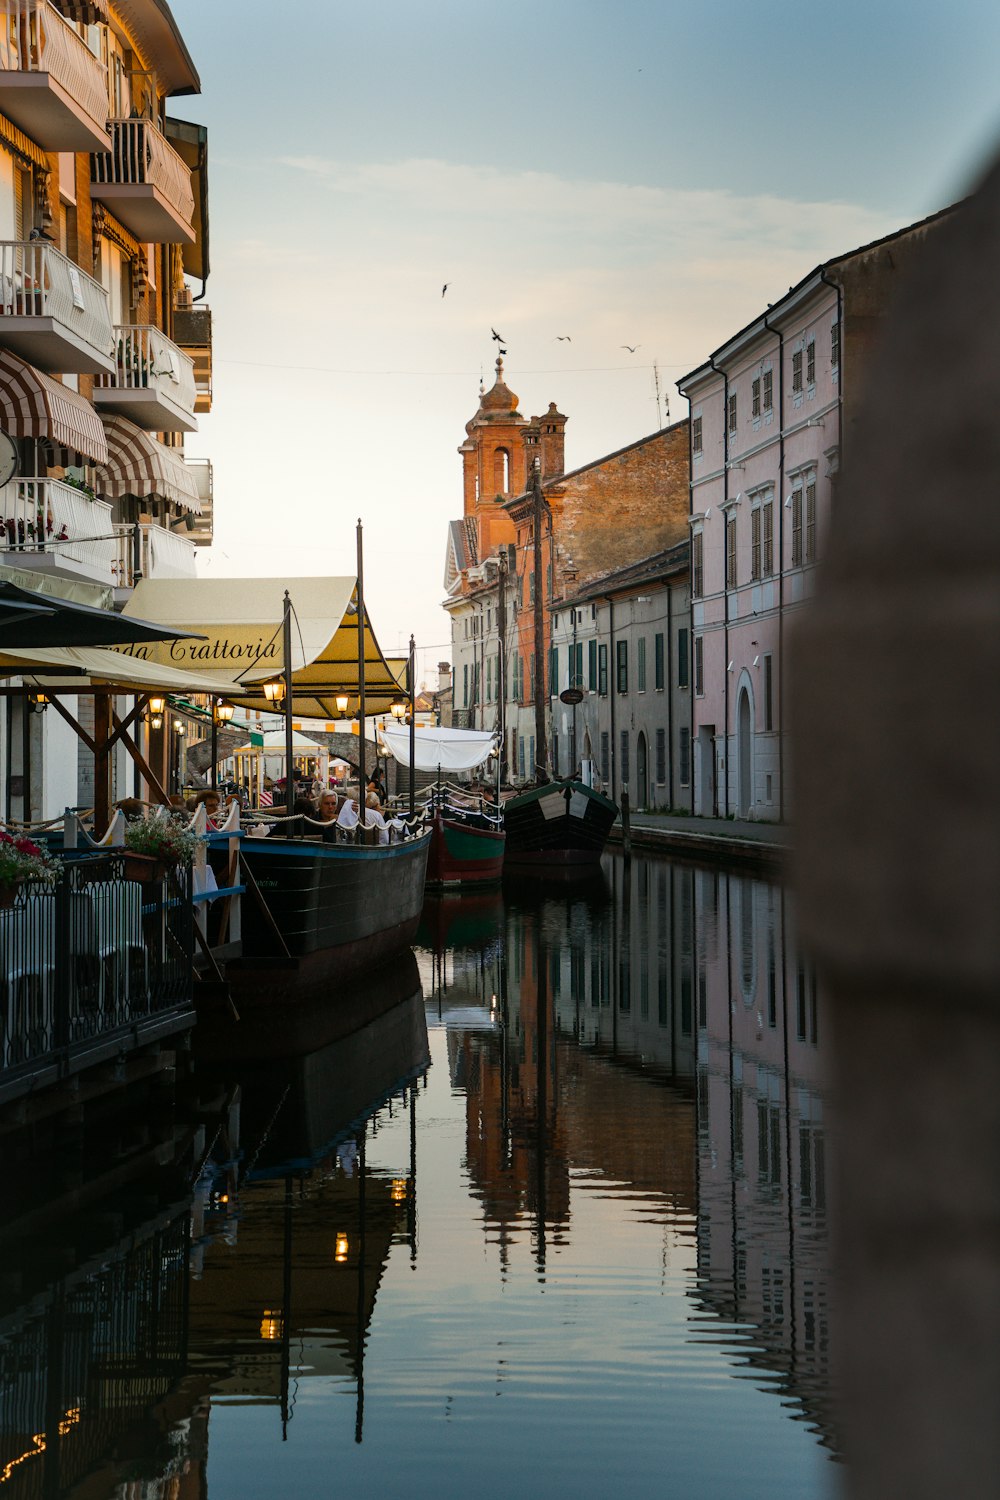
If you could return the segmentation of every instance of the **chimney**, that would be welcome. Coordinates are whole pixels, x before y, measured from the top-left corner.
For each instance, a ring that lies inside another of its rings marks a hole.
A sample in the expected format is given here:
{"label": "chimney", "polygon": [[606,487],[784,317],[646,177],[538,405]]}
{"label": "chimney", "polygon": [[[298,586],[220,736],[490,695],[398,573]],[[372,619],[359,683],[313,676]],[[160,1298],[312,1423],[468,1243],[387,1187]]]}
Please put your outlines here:
{"label": "chimney", "polygon": [[438,693],[445,693],[451,690],[452,683],[452,666],[450,662],[438,662]]}
{"label": "chimney", "polygon": [[532,417],[532,424],[538,428],[542,460],[541,469],[543,481],[565,473],[565,455],[564,448],[565,426],[568,419],[558,411],[554,403],[550,402],[547,412],[540,418]]}

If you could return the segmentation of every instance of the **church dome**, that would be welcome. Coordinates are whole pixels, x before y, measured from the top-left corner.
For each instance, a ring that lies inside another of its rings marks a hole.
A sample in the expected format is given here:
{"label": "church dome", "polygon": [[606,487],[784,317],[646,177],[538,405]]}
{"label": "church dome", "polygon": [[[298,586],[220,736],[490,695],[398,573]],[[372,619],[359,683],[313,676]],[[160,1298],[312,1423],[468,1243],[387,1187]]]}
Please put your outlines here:
{"label": "church dome", "polygon": [[510,390],[503,380],[503,357],[498,357],[496,363],[497,373],[495,383],[489,391],[481,392],[479,408],[475,416],[467,426],[467,431],[483,422],[521,422],[525,420],[517,410],[518,396]]}

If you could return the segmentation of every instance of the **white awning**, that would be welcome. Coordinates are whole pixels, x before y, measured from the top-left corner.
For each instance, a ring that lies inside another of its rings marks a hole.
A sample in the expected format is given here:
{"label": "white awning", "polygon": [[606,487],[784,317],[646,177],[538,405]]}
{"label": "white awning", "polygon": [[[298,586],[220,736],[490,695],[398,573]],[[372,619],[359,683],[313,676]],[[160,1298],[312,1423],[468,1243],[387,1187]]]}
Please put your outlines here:
{"label": "white awning", "polygon": [[41,686],[61,687],[68,691],[86,691],[92,686],[120,687],[123,693],[158,689],[166,693],[203,693],[230,696],[239,691],[238,685],[214,675],[199,674],[146,661],[115,650],[96,647],[51,647],[20,650],[0,650],[0,675],[21,675]]}
{"label": "white awning", "polygon": [[[451,771],[470,770],[482,764],[494,750],[497,741],[494,733],[446,728],[430,728],[416,727],[414,731],[414,765],[416,770],[433,772],[439,769]],[[410,727],[386,726],[380,729],[380,736],[390,754],[403,766],[410,766]]]}
{"label": "white awning", "polygon": [[[194,672],[222,674],[240,679],[237,696],[240,706],[262,711],[275,711],[262,692],[261,683],[283,672],[282,622],[286,590],[292,606],[291,655],[294,716],[333,721],[358,712],[358,618],[355,577],[318,578],[142,579],[122,612],[204,637],[163,648],[155,646],[133,648],[147,660],[189,664]],[[388,711],[393,700],[402,695],[400,677],[383,655],[366,614],[364,625],[364,673],[367,716]],[[348,697],[348,708],[339,711],[335,700],[342,695]],[[226,697],[234,696],[229,688],[219,688]]]}

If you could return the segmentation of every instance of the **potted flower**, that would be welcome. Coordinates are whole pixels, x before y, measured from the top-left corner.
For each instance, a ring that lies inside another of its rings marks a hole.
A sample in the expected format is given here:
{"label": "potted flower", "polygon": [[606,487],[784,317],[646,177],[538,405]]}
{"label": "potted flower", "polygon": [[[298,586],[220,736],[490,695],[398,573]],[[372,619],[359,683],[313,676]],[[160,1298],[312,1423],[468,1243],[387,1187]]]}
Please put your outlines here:
{"label": "potted flower", "polygon": [[18,837],[0,830],[0,909],[12,905],[22,884],[29,881],[39,881],[50,885],[57,880],[61,866],[48,852],[26,837]]}
{"label": "potted flower", "polygon": [[157,878],[178,865],[190,866],[199,843],[199,836],[188,828],[184,819],[150,817],[128,822],[124,836],[126,863],[126,878],[138,880]]}

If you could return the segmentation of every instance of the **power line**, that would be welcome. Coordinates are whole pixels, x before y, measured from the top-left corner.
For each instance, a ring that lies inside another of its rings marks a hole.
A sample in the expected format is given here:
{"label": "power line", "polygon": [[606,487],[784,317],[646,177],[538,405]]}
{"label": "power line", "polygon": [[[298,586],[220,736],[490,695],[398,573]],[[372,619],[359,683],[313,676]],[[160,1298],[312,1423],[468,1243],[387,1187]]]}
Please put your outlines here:
{"label": "power line", "polygon": [[[242,367],[354,376],[391,377],[416,377],[425,378],[435,375],[442,378],[458,377],[476,379],[475,372],[465,369],[460,370],[358,369],[342,368],[297,364],[282,364],[258,361],[237,360],[216,356],[215,363]],[[581,373],[608,373],[654,369],[653,364],[631,363],[627,366],[597,367],[571,367],[531,368],[519,369],[518,375],[571,375]],[[688,361],[681,363],[664,364],[662,368],[687,370],[693,368],[697,361]]]}

